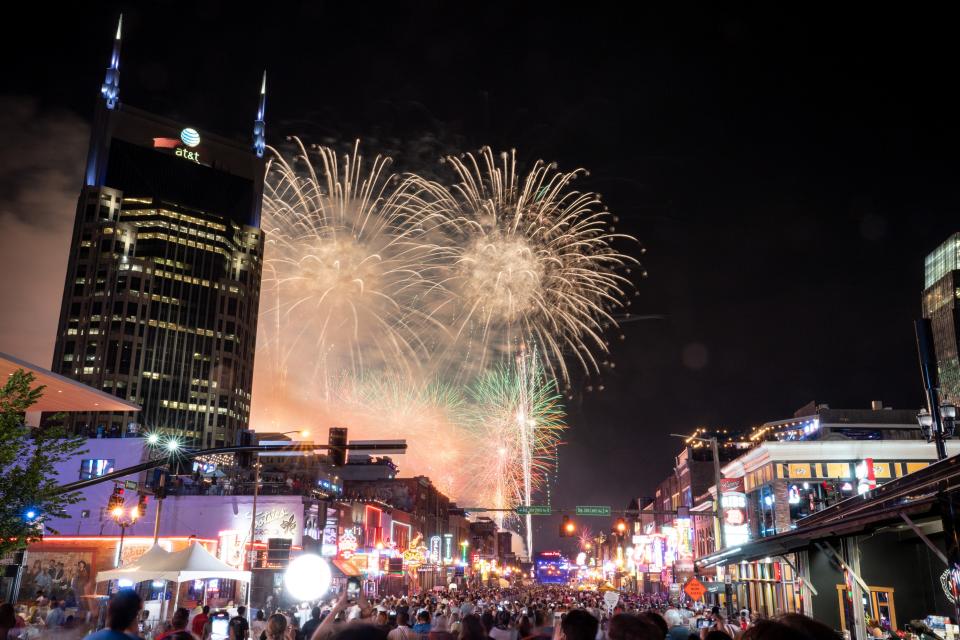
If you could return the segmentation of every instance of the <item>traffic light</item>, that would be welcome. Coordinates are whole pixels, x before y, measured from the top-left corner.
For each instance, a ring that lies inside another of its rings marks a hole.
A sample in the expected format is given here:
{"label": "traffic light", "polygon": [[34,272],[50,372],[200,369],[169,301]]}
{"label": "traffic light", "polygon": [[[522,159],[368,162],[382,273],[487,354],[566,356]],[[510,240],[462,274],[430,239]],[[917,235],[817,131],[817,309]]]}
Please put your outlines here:
{"label": "traffic light", "polygon": [[344,428],[330,427],[328,434],[328,455],[333,466],[342,466],[346,464],[347,456],[347,449],[346,449],[348,434],[348,430]]}
{"label": "traffic light", "polygon": [[625,534],[627,530],[627,524],[624,518],[618,518],[615,524],[615,530],[617,534],[621,536]]}
{"label": "traffic light", "polygon": [[[236,463],[239,468],[246,469],[251,468],[254,462],[255,452],[244,451],[235,454]],[[240,432],[239,442],[240,446],[252,446],[255,444],[254,439],[254,433],[248,429],[244,431]]]}
{"label": "traffic light", "polygon": [[564,515],[561,523],[559,537],[572,537],[575,535],[576,529],[575,525],[570,519],[568,515]]}
{"label": "traffic light", "polygon": [[138,498],[137,510],[138,514],[138,518],[142,518],[145,514],[147,510],[148,504],[148,495],[140,494]]}
{"label": "traffic light", "polygon": [[117,509],[122,509],[125,503],[124,494],[124,489],[119,486],[115,486],[113,492],[108,501],[107,509],[111,514]]}

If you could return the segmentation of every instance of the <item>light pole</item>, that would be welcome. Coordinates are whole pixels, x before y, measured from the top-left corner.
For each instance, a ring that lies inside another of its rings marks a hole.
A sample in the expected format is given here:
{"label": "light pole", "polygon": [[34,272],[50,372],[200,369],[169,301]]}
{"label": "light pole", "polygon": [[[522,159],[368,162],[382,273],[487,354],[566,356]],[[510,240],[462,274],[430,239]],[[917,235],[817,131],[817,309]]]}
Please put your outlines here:
{"label": "light pole", "polygon": [[257,504],[260,480],[260,471],[261,465],[258,461],[253,464],[255,472],[253,497],[251,517],[250,538],[249,570],[252,570],[254,566],[256,555],[254,544],[255,542],[255,528]]}
{"label": "light pole", "polygon": [[[702,438],[695,436],[686,436],[679,434],[669,434],[673,436],[684,438],[687,442],[694,441],[706,443],[710,444],[712,451],[716,497],[716,503],[717,507],[715,513],[719,546],[718,551],[726,548],[726,543],[723,519],[724,508],[722,503],[721,476],[718,443],[717,437],[706,438]],[[729,616],[732,611],[732,585],[726,582],[725,587],[725,597],[726,609]]]}
{"label": "light pole", "polygon": [[946,458],[944,419],[948,419],[952,428],[956,413],[956,407],[951,405],[941,406],[939,399],[939,385],[931,322],[928,318],[924,318],[915,321],[915,331],[922,378],[927,397],[927,410],[918,415],[918,421],[928,439],[935,442],[938,461]]}
{"label": "light pole", "polygon": [[[111,515],[121,530],[121,534],[118,548],[116,565],[119,569],[122,564],[122,552],[125,535],[125,529],[135,524],[141,515],[138,507],[132,507],[128,514],[126,514],[122,506],[117,506],[111,511]],[[123,516],[128,515],[127,519]]]}

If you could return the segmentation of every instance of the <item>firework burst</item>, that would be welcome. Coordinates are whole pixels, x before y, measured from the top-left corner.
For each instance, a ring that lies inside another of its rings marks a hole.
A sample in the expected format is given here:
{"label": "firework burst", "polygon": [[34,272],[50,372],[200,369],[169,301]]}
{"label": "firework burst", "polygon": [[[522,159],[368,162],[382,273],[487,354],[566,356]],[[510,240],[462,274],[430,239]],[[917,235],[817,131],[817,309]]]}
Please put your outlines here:
{"label": "firework burst", "polygon": [[554,165],[538,161],[526,176],[518,175],[515,153],[500,153],[499,163],[490,148],[484,148],[479,155],[467,154],[461,158],[446,158],[457,178],[453,187],[414,177],[409,182],[408,204],[434,219],[441,218],[444,237],[437,248],[445,254],[446,271],[440,284],[449,295],[433,313],[446,319],[454,336],[453,359],[478,362],[480,370],[503,355],[512,356],[521,344],[541,344],[548,369],[562,380],[570,379],[564,356],[572,355],[586,371],[598,370],[594,351],[607,352],[603,329],[617,324],[609,310],[623,306],[629,281],[624,275],[636,261],[613,247],[616,239],[635,240],[612,230],[612,219],[596,194],[577,192],[570,185],[582,171],[559,172]]}
{"label": "firework burst", "polygon": [[376,371],[395,370],[412,375],[429,356],[427,341],[439,327],[423,310],[425,297],[434,287],[432,279],[441,254],[422,240],[426,221],[417,211],[408,209],[396,195],[403,185],[388,172],[389,159],[378,156],[367,164],[355,149],[340,160],[332,149],[321,147],[307,149],[299,139],[292,139],[297,152],[290,160],[275,150],[266,176],[262,226],[266,239],[261,305],[260,358],[273,387],[273,395],[286,395],[291,371],[298,376],[290,386],[322,398],[329,397],[329,383],[346,372],[359,378],[367,368]]}
{"label": "firework burst", "polygon": [[[510,509],[520,505],[531,505],[535,494],[545,489],[562,432],[565,428],[564,414],[555,380],[548,376],[535,349],[522,349],[512,364],[499,364],[480,376],[469,390],[470,430],[473,437],[471,449],[478,452],[470,471],[471,488],[482,488],[491,507],[499,509]],[[530,517],[526,516],[527,549],[532,549],[532,534]]]}

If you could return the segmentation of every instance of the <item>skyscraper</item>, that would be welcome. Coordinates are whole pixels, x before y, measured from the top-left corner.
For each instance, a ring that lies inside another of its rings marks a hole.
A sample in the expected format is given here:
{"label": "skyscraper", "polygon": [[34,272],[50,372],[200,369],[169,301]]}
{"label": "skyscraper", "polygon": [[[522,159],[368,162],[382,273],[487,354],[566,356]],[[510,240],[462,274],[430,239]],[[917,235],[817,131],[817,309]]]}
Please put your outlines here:
{"label": "skyscraper", "polygon": [[922,303],[924,317],[931,320],[936,355],[937,359],[942,397],[945,401],[956,402],[960,401],[960,350],[958,350],[958,334],[960,334],[960,313],[958,313],[958,298],[960,298],[960,233],[955,233],[925,258],[925,279]]}
{"label": "skyscraper", "polygon": [[239,431],[248,427],[264,240],[259,224],[263,182],[265,75],[261,87],[252,143],[247,145],[125,105],[119,99],[119,64],[122,18],[115,35],[111,59],[97,104],[84,181],[78,200],[52,370],[143,406],[141,414],[82,413],[69,416],[76,434],[116,436],[152,430],[179,434],[195,445],[207,447],[236,443]]}

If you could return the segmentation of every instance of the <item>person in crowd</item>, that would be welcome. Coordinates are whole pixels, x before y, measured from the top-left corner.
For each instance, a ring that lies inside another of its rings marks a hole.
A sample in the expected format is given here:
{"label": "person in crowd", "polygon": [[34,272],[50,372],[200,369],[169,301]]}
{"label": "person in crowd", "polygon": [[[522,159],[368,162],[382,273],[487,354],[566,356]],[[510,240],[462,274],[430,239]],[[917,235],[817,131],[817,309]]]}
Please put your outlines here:
{"label": "person in crowd", "polygon": [[282,614],[276,613],[270,616],[267,622],[266,633],[266,640],[295,640],[294,635],[293,637],[288,626],[287,618]]}
{"label": "person in crowd", "polygon": [[111,597],[108,603],[106,615],[106,628],[87,636],[84,640],[131,640],[138,637],[138,633],[136,625],[138,616],[143,604],[142,599],[131,589],[124,588],[118,591]]}
{"label": "person in crowd", "polygon": [[337,631],[332,638],[332,640],[386,640],[387,635],[384,630],[372,624],[359,622],[346,625]]}
{"label": "person in crowd", "polygon": [[[607,636],[611,640],[659,640],[664,637],[660,628],[646,619],[637,615],[622,613],[613,616],[609,621]],[[683,639],[688,640],[689,636],[689,630]],[[674,640],[668,635],[667,640]]]}
{"label": "person in crowd", "polygon": [[741,638],[745,640],[812,640],[812,638],[802,631],[798,629],[790,627],[780,622],[772,620],[758,620],[755,624],[741,634]]}
{"label": "person in crowd", "polygon": [[397,627],[388,633],[388,640],[413,640],[416,634],[409,624],[410,620],[408,611],[404,610],[400,610],[397,614],[396,619]]}
{"label": "person in crowd", "polygon": [[724,611],[718,607],[714,607],[713,618],[713,624],[709,627],[705,628],[701,630],[701,639],[706,640],[706,635],[711,631],[718,631],[726,634],[731,638],[737,638],[741,631],[740,626],[729,622]]}
{"label": "person in crowd", "polygon": [[510,610],[502,609],[497,612],[494,627],[489,632],[490,637],[494,640],[516,640],[516,629],[512,628]]}
{"label": "person in crowd", "polygon": [[313,636],[313,634],[321,622],[322,609],[318,606],[314,606],[311,611],[311,618],[302,626],[301,633],[301,640],[310,640]]}
{"label": "person in crowd", "polygon": [[263,609],[258,609],[255,618],[251,624],[251,640],[262,640],[261,635],[265,635],[266,625],[266,619]]}
{"label": "person in crowd", "polygon": [[45,622],[48,632],[54,632],[60,629],[63,625],[66,619],[66,606],[64,601],[60,600],[51,601],[51,607],[46,617]]}
{"label": "person in crowd", "polygon": [[812,640],[841,640],[841,635],[827,625],[810,617],[795,613],[789,613],[778,616],[777,621],[786,626],[802,632]]}
{"label": "person in crowd", "polygon": [[431,617],[429,612],[425,609],[417,612],[416,624],[413,625],[413,631],[418,634],[428,634],[431,629]]}
{"label": "person in crowd", "polygon": [[527,614],[520,616],[517,626],[518,638],[521,640],[525,640],[531,637],[533,633],[533,625],[530,620],[530,616]]}
{"label": "person in crowd", "polygon": [[454,640],[454,637],[449,628],[450,624],[450,618],[446,615],[439,614],[434,617],[431,629],[428,635],[428,640]]}
{"label": "person in crowd", "polygon": [[189,615],[189,610],[185,608],[181,607],[176,609],[171,619],[170,626],[161,633],[156,636],[155,640],[171,640],[171,636],[175,633],[181,631],[186,631],[188,625]]}
{"label": "person in crowd", "polygon": [[5,603],[0,606],[0,640],[13,640],[20,637],[20,633],[17,620],[16,612],[13,605],[9,603]]}
{"label": "person in crowd", "polygon": [[664,617],[654,610],[650,609],[642,612],[638,616],[646,622],[653,625],[662,632],[663,636],[665,637],[669,631],[669,627]]}
{"label": "person in crowd", "polygon": [[196,638],[203,640],[204,638],[204,629],[209,620],[210,607],[206,605],[202,607],[201,612],[194,617],[190,629]]}
{"label": "person in crowd", "polygon": [[488,640],[489,637],[479,616],[475,614],[468,614],[462,618],[458,640]]}
{"label": "person in crowd", "polygon": [[668,627],[668,631],[666,636],[667,640],[689,640],[690,634],[690,627],[685,622],[680,611],[676,609],[668,609],[664,617]]}
{"label": "person in crowd", "polygon": [[560,625],[560,636],[559,640],[595,640],[599,627],[599,620],[583,609],[574,609],[566,614],[563,618]]}
{"label": "person in crowd", "polygon": [[492,612],[486,610],[481,614],[480,618],[486,633],[488,637],[496,622]]}
{"label": "person in crowd", "polygon": [[236,610],[236,615],[231,618],[228,624],[229,636],[229,640],[247,640],[249,636],[250,626],[246,618],[246,607],[241,605]]}

